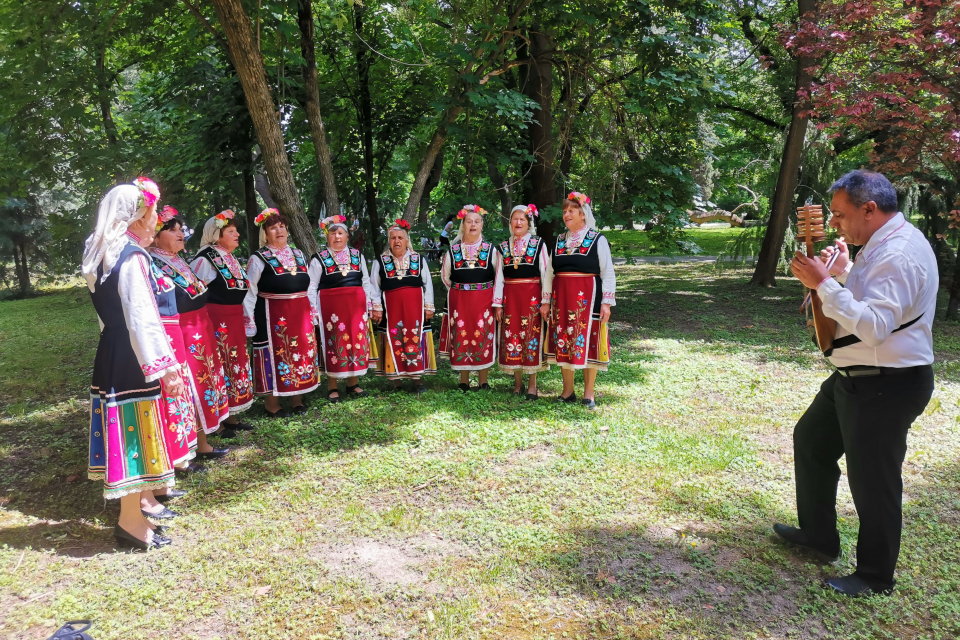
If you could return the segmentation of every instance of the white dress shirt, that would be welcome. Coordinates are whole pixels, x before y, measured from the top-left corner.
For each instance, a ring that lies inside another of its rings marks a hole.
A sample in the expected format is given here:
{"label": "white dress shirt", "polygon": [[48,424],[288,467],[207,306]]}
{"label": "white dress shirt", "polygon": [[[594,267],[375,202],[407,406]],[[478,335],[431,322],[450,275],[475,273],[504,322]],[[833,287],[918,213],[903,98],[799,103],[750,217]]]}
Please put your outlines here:
{"label": "white dress shirt", "polygon": [[[817,291],[823,302],[824,314],[838,322],[836,339],[854,333],[862,342],[836,349],[829,359],[837,367],[862,365],[903,368],[933,363],[932,327],[939,285],[939,278],[935,255],[923,234],[898,213],[879,229],[861,249],[843,284],[831,278],[820,284]],[[921,318],[909,327],[894,333],[894,329],[917,318]]]}

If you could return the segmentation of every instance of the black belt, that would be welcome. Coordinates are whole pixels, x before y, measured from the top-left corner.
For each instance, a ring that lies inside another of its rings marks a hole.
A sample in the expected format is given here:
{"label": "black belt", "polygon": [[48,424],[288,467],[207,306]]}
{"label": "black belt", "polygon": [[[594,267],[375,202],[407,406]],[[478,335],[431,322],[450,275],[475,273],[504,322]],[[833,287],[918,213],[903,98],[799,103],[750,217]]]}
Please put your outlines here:
{"label": "black belt", "polygon": [[[862,340],[854,334],[850,334],[833,340],[832,347],[823,352],[825,357],[830,357],[835,350],[841,348],[853,345],[861,342]],[[920,316],[899,326],[890,333],[898,332],[911,326],[920,320],[923,316],[923,314]]]}
{"label": "black belt", "polygon": [[842,376],[851,378],[887,375],[901,375],[915,373],[930,366],[931,365],[921,365],[910,367],[897,368],[893,367],[880,367],[856,365],[854,366],[837,368],[837,373]]}

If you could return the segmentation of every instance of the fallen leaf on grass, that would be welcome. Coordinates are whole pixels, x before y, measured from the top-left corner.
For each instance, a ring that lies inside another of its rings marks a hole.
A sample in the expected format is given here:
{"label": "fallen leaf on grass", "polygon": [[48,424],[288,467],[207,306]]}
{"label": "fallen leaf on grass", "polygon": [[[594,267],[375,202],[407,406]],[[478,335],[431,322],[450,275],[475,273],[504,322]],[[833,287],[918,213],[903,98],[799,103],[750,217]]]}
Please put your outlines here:
{"label": "fallen leaf on grass", "polygon": [[255,595],[259,596],[267,594],[272,588],[272,586],[264,586],[259,588],[255,590]]}
{"label": "fallen leaf on grass", "polygon": [[80,475],[74,474],[66,477],[66,482],[69,483],[75,482],[79,479]]}

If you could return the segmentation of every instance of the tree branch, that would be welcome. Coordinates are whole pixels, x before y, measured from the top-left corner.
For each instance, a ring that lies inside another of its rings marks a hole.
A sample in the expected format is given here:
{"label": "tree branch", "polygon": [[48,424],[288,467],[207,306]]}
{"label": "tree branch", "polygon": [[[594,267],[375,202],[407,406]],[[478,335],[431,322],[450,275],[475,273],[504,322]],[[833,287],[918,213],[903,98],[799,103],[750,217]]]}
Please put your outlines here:
{"label": "tree branch", "polygon": [[779,130],[785,129],[787,125],[761,115],[747,109],[726,103],[719,103],[714,106],[721,110],[736,112],[751,118],[766,125]]}
{"label": "tree branch", "polygon": [[232,64],[233,60],[231,51],[229,45],[226,41],[207,20],[198,7],[194,6],[189,0],[182,0],[183,4],[187,6],[188,10],[192,13],[206,30],[211,33],[218,43],[224,50]]}

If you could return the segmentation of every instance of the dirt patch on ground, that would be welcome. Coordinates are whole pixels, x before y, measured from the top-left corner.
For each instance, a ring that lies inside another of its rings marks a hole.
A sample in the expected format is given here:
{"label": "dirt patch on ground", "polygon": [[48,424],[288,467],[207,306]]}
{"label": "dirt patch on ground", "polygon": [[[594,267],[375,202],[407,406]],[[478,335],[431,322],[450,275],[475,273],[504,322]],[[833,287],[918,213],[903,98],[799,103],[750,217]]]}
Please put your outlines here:
{"label": "dirt patch on ground", "polygon": [[317,547],[313,555],[327,567],[331,574],[352,578],[357,578],[383,585],[409,586],[418,584],[426,587],[430,581],[430,572],[449,559],[473,556],[469,550],[456,543],[428,535],[404,540],[379,540],[367,538],[360,538],[346,545],[322,545]]}

